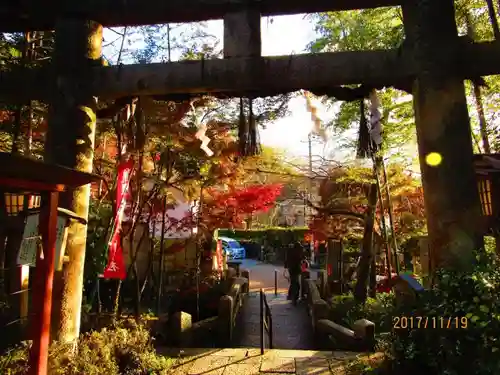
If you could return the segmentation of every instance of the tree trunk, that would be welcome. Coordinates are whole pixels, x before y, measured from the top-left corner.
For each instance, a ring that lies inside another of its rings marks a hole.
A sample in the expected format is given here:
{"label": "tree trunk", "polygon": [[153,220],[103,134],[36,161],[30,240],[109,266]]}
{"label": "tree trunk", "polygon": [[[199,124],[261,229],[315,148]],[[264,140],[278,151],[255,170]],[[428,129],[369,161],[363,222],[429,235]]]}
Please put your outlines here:
{"label": "tree trunk", "polygon": [[[380,222],[382,230],[382,236],[385,248],[387,263],[387,269],[389,280],[392,276],[392,270],[394,259],[394,253],[389,242],[389,236],[387,228],[385,206],[383,198],[382,189],[380,179],[380,168],[383,161],[380,157],[376,157],[373,166],[379,202],[381,215],[380,216]],[[397,267],[395,264],[395,269],[397,273]]]}
{"label": "tree trunk", "polygon": [[[388,177],[386,167],[384,161],[382,157],[378,161],[380,169],[381,169],[384,181],[384,185],[385,193],[387,200],[387,204],[389,220],[389,224],[391,229],[391,239],[392,249],[391,253],[394,258],[394,265],[396,273],[399,273],[399,253],[397,239],[395,230],[394,215],[393,207],[392,203],[390,190]],[[381,196],[382,194],[380,191],[379,193]],[[380,197],[380,198],[382,202],[382,197]]]}
{"label": "tree trunk", "polygon": [[119,281],[118,279],[113,306],[113,316],[115,320],[118,319],[118,318],[120,311],[121,287],[122,288],[123,281],[120,279]]}
{"label": "tree trunk", "polygon": [[[480,86],[478,85],[476,81],[472,80],[473,95],[475,99],[476,105],[476,109],[478,116],[481,138],[482,138],[483,148],[484,153],[489,154],[491,150],[488,137],[487,127],[487,123],[484,111],[482,98]],[[498,39],[498,25],[491,0],[487,0],[490,18],[493,22],[493,27],[495,34],[495,38]],[[470,13],[466,11],[466,16],[467,32],[468,36],[473,40],[475,39],[475,32],[474,27],[471,20]]]}
{"label": "tree trunk", "polygon": [[[47,133],[45,161],[58,164],[86,172],[92,172],[92,168],[96,125],[96,109],[97,101],[87,84],[91,80],[89,68],[101,64],[102,38],[102,26],[94,22],[66,19],[57,23],[54,59],[54,70],[57,86],[52,95],[49,117],[49,128]],[[64,274],[60,275],[61,285],[56,286],[54,295],[53,338],[63,342],[71,342],[79,337],[80,325],[87,230],[87,226],[73,221],[69,227],[66,253],[69,257],[69,262],[65,265]],[[89,206],[90,184],[65,193],[61,198],[61,206],[73,211],[79,216],[87,219]]]}
{"label": "tree trunk", "polygon": [[371,263],[374,256],[373,251],[373,234],[377,201],[378,189],[376,184],[372,184],[369,189],[368,202],[368,207],[366,215],[360,260],[358,272],[358,279],[355,287],[354,294],[355,298],[358,302],[362,302],[366,301],[367,295],[367,289],[369,278]]}
{"label": "tree trunk", "polygon": [[162,200],[162,222],[161,227],[160,248],[159,269],[158,282],[158,286],[156,306],[156,310],[158,317],[161,312],[161,304],[163,288],[163,282],[165,249],[165,244],[166,218],[166,208],[167,200],[166,202],[166,195]]}
{"label": "tree trunk", "polygon": [[473,90],[476,103],[476,108],[478,115],[479,122],[480,128],[480,132],[482,140],[483,148],[484,153],[488,154],[491,153],[491,149],[488,137],[487,123],[484,111],[482,97],[480,88],[477,84],[473,82]]}
{"label": "tree trunk", "polygon": [[[376,291],[377,285],[376,278],[377,274],[376,269],[376,258],[377,257],[373,256],[371,261],[369,277],[369,281],[368,296],[372,298],[376,298]],[[372,255],[375,255],[375,251],[374,254]]]}

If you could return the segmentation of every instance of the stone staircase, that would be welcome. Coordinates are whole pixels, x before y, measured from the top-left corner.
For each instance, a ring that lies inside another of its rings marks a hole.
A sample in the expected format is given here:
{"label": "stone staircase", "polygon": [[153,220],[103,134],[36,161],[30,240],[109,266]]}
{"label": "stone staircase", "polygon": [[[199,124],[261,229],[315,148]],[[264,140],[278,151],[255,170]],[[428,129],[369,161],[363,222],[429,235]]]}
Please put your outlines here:
{"label": "stone staircase", "polygon": [[225,348],[223,349],[173,349],[159,350],[159,354],[167,355],[178,359],[178,362],[165,374],[174,375],[263,375],[280,374],[315,375],[348,375],[347,370],[350,364],[363,362],[368,365],[374,365],[382,360],[381,353],[373,354],[358,353],[352,352],[299,350],[267,349],[264,355],[260,355],[260,349],[252,348]]}
{"label": "stone staircase", "polygon": [[[271,309],[273,324],[273,347],[283,349],[317,349],[310,321],[305,303],[298,306],[293,306],[292,302],[287,300],[286,293],[279,293],[276,297],[273,292],[266,293],[268,303]],[[240,316],[234,333],[235,339],[231,346],[246,348],[256,348],[260,347],[260,297],[259,293],[250,293],[246,301]],[[266,336],[266,347],[268,344],[268,340]]]}

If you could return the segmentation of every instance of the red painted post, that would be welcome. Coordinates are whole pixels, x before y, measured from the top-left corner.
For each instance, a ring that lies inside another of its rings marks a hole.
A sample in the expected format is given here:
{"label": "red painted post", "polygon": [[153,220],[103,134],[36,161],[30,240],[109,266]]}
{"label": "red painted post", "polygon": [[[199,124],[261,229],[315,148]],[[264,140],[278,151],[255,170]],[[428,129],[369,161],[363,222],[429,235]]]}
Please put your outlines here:
{"label": "red painted post", "polygon": [[42,237],[43,250],[44,260],[37,256],[36,271],[36,282],[34,285],[34,302],[33,306],[35,315],[33,325],[33,343],[30,355],[30,375],[47,375],[48,367],[48,352],[50,341],[50,332],[52,297],[52,292],[55,263],[55,251],[57,232],[57,222],[58,192],[49,192],[43,197],[48,200],[42,203],[41,211],[39,221],[39,232]]}

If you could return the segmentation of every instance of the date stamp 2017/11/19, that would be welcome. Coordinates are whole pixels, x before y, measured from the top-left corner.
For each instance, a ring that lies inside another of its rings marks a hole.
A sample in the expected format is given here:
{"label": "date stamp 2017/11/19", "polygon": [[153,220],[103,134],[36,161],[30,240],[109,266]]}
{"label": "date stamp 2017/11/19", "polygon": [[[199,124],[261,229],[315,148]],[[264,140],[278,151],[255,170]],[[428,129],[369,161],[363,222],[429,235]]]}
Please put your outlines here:
{"label": "date stamp 2017/11/19", "polygon": [[468,317],[436,317],[414,316],[402,317],[393,317],[393,329],[464,329],[468,328]]}

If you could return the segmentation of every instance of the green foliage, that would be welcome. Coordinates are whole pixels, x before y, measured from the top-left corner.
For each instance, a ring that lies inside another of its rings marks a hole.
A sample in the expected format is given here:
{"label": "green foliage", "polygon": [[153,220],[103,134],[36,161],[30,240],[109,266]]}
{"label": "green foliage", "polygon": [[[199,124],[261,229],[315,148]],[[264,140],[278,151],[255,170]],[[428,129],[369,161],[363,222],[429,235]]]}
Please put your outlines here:
{"label": "green foliage", "polygon": [[276,245],[281,247],[293,242],[304,240],[304,235],[310,230],[306,227],[287,228],[279,227],[274,228],[245,230],[218,229],[218,236],[233,238],[239,240],[252,240],[261,244],[265,241],[271,246]]}
{"label": "green foliage", "polygon": [[395,7],[380,8],[348,11],[346,12],[336,12],[322,13],[312,17],[317,23],[316,30],[321,37],[311,43],[310,47],[313,52],[328,51],[340,51],[368,49],[370,50],[377,49],[395,48],[402,42],[404,35],[401,10]]}
{"label": "green foliage", "polygon": [[26,343],[22,343],[22,344],[4,353],[0,358],[0,373],[7,375],[23,375],[28,373],[29,366],[28,364],[29,352],[29,348]]}
{"label": "green foliage", "polygon": [[90,203],[88,226],[88,233],[86,245],[85,270],[85,278],[94,281],[98,274],[102,273],[106,263],[107,259],[106,245],[109,238],[109,226],[112,225],[112,206],[108,203],[100,203],[92,199]]}
{"label": "green foliage", "polygon": [[[391,350],[393,373],[440,375],[456,375],[460,374],[491,375],[500,373],[500,301],[498,297],[500,290],[499,258],[493,253],[481,253],[476,256],[477,262],[473,270],[466,273],[452,270],[442,270],[437,273],[435,287],[424,292],[415,303],[399,306],[394,316],[419,317],[429,319],[428,328],[397,330],[392,333],[392,345]],[[453,319],[450,328],[446,328],[448,319],[457,317],[467,319],[467,326],[456,327]],[[436,319],[438,327],[430,327],[434,324],[432,318]],[[443,318],[445,327],[440,327],[440,318]]]}
{"label": "green foliage", "polygon": [[[391,49],[400,47],[404,39],[403,17],[400,7],[385,7],[381,8],[357,10],[343,12],[330,12],[311,15],[318,37],[309,44],[310,52],[348,51],[386,49]],[[384,145],[388,156],[413,164],[412,159],[417,155],[415,130],[411,97],[406,93],[390,88],[378,91],[381,104]],[[458,31],[462,36],[468,33],[468,23],[473,32],[471,36],[475,41],[484,41],[493,40],[493,29],[490,22],[486,2],[482,0],[455,0]],[[498,76],[485,77],[487,86],[481,87],[482,100],[487,124],[487,131],[493,151],[498,151],[500,146],[500,135],[496,125],[500,103],[498,93],[500,82]],[[331,125],[337,139],[346,137],[351,140],[340,146],[352,150],[356,142],[354,135],[358,130],[360,118],[358,102],[342,102],[339,107],[339,111]],[[466,81],[466,91],[468,100],[476,151],[485,151],[480,144],[479,124],[475,99],[471,83]]]}
{"label": "green foliage", "polygon": [[[157,354],[152,346],[149,332],[143,326],[137,326],[130,328],[120,327],[93,332],[81,336],[78,342],[77,352],[73,355],[71,345],[56,344],[51,347],[49,357],[49,373],[55,375],[75,375],[79,374],[94,375],[119,375],[123,374],[134,375],[146,375],[163,373],[167,369],[172,366],[173,360]],[[28,367],[28,347],[23,345],[0,357],[0,373],[8,375],[23,375],[27,373]]]}
{"label": "green foliage", "polygon": [[347,327],[351,327],[355,321],[365,318],[375,323],[376,327],[377,333],[390,332],[392,325],[392,321],[395,297],[393,293],[380,293],[374,298],[368,298],[365,304],[359,304],[354,298],[353,294],[346,294],[334,297],[329,301],[330,309],[329,319],[337,323]]}
{"label": "green foliage", "polygon": [[[404,33],[401,10],[398,6],[381,8],[347,11],[322,13],[312,16],[319,37],[308,46],[312,52],[342,51],[372,50],[379,49],[391,49],[399,47],[402,43],[404,38]],[[382,117],[381,121],[384,129],[384,147],[391,157],[404,158],[416,154],[414,150],[416,141],[414,125],[412,102],[406,93],[391,88],[387,88],[378,92],[379,99],[381,104]],[[359,102],[340,102],[339,111],[331,125],[335,134],[341,136],[359,129],[360,115]],[[356,140],[350,135],[351,141],[343,146],[351,149],[355,147]]]}

